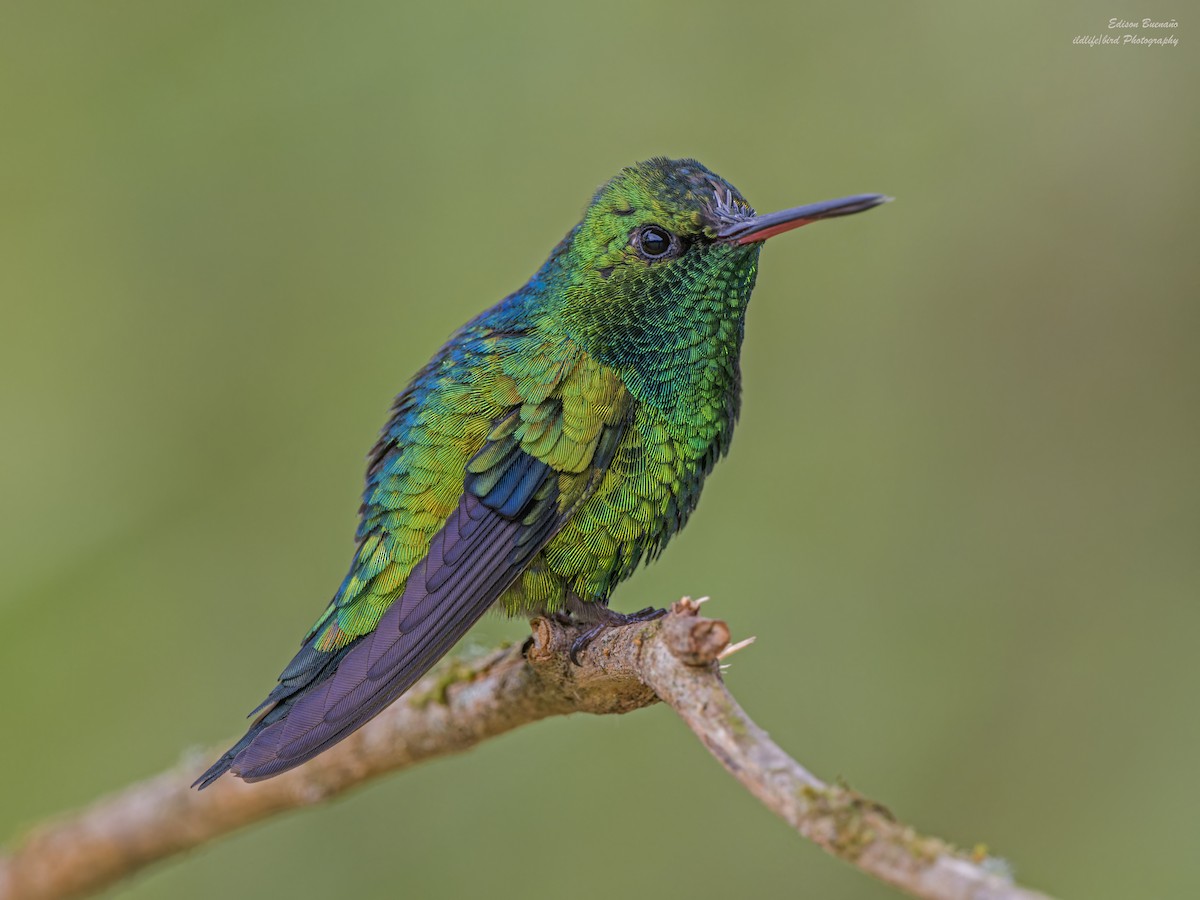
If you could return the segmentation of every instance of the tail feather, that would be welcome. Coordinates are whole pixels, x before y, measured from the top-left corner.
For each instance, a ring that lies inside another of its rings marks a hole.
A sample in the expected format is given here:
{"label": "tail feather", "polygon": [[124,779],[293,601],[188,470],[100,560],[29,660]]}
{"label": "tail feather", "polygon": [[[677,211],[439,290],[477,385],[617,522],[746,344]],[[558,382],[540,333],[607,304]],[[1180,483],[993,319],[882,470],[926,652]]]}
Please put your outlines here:
{"label": "tail feather", "polygon": [[393,702],[431,668],[467,632],[521,570],[509,560],[520,524],[492,516],[477,564],[444,583],[437,592],[426,589],[426,560],[417,565],[401,598],[385,614],[374,631],[360,640],[331,675],[298,695],[284,716],[269,723],[231,762],[232,771],[248,781],[261,780],[301,764],[352,733]]}
{"label": "tail feather", "polygon": [[[451,649],[515,579],[553,531],[553,521],[524,522],[503,516],[467,492],[409,577],[402,594],[384,614],[377,626],[302,678],[294,677],[275,687],[264,712],[247,733],[194,783],[203,790],[228,770],[253,783],[298,766],[352,733],[397,699]],[[538,533],[538,540],[520,540],[531,529]],[[556,512],[553,502],[544,507]]]}

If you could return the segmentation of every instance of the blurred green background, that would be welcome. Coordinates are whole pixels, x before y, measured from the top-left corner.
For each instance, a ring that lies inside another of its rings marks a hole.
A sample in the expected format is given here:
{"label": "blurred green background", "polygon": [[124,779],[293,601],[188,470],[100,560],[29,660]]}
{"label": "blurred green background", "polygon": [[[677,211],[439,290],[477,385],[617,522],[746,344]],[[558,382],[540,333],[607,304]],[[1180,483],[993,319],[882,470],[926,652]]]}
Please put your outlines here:
{"label": "blurred green background", "polygon": [[[921,828],[969,846],[983,840],[1029,883],[1071,898],[1170,897],[1196,893],[1200,500],[1195,23],[1183,19],[1178,48],[1073,47],[1074,35],[1101,32],[1114,11],[1091,3],[968,5],[617,2],[595,5],[220,2],[6,3],[0,33],[0,393],[2,405],[0,841],[37,819],[172,765],[185,750],[235,736],[345,572],[366,453],[394,394],[452,329],[524,281],[577,218],[594,187],[628,163],[654,154],[694,155],[736,184],[761,211],[868,190],[896,195],[891,207],[782,238],[766,249],[744,349],[745,402],[738,437],[687,532],[614,598],[623,610],[707,593],[738,636],[761,636],[727,673],[734,693],[783,746],[824,777],[840,776]],[[896,895],[800,841],[728,778],[664,708],[620,718],[553,720],[372,786],[325,808],[281,818],[153,870],[122,890],[133,898],[574,896],[887,898]],[[482,645],[523,636],[524,624],[488,619],[473,635]]]}

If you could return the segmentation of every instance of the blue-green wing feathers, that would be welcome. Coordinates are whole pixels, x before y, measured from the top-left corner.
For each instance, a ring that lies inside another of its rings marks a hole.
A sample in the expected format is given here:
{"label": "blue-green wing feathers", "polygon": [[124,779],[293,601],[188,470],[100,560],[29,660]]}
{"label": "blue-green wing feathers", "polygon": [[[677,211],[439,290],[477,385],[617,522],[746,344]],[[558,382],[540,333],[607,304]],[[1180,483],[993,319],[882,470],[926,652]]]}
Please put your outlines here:
{"label": "blue-green wing feathers", "polygon": [[[629,420],[621,406],[608,402],[605,421],[584,425],[570,421],[571,413],[587,406],[554,394],[571,390],[573,368],[550,371],[550,386],[532,389],[502,375],[491,379],[479,371],[473,388],[479,413],[471,423],[429,414],[430,404],[454,395],[461,381],[444,378],[435,391],[418,382],[396,401],[393,420],[371,459],[358,551],[350,573],[263,705],[250,731],[196,782],[203,788],[228,770],[252,782],[298,766],[362,726],[416,682],[517,579],[600,480]],[[458,471],[453,498],[447,495],[447,459]],[[423,375],[430,379],[438,371],[437,360]]]}

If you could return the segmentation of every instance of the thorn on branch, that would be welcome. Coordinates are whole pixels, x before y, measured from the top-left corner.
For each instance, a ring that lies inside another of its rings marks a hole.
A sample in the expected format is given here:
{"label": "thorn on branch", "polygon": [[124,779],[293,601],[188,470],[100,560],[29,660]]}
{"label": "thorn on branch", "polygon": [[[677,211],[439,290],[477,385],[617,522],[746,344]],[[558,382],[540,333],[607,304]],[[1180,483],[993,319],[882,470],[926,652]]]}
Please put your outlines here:
{"label": "thorn on branch", "polygon": [[757,640],[756,636],[752,636],[725,647],[717,656],[717,660],[724,660],[735,653],[753,644]]}

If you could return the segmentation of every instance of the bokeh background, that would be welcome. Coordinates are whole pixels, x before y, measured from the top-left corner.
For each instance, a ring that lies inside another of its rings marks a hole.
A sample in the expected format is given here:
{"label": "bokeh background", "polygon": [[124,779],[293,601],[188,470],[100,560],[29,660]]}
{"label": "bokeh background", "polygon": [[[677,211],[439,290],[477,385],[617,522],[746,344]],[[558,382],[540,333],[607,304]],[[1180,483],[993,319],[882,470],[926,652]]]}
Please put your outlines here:
{"label": "bokeh background", "polygon": [[[0,685],[0,837],[176,762],[185,750],[234,737],[342,576],[349,557],[364,458],[393,395],[452,329],[523,282],[576,219],[594,187],[627,163],[652,155],[694,155],[733,181],[761,211],[862,191],[896,195],[890,207],[781,238],[765,251],[744,349],[745,401],[741,430],[686,533],[614,598],[626,610],[697,594],[758,645],[736,658],[727,680],[755,719],[818,774],[845,779],[923,829],[1007,857],[1023,881],[1068,897],[1193,897],[1200,888],[1196,838],[1200,603],[1200,390],[1197,237],[1197,26],[1178,7],[1131,12],[1179,16],[1178,48],[1073,46],[1074,35],[1103,33],[1113,10],[1094,3],[923,5],[683,2],[579,4],[118,3],[6,3],[0,35],[0,410]],[[120,891],[132,898],[574,896],[889,898],[895,894],[804,844],[733,783],[664,708],[620,718],[552,720],[372,786],[325,808],[281,818],[154,869]],[[488,619],[473,635],[481,645],[523,636],[524,624]]]}

